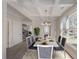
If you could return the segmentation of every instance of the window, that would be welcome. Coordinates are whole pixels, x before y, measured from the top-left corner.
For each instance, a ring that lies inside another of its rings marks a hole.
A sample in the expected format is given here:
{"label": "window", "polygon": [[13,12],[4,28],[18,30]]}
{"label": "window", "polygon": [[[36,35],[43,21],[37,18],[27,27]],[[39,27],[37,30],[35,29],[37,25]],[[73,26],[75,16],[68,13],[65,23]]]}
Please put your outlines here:
{"label": "window", "polygon": [[77,42],[77,17],[76,12],[67,17],[63,17],[61,23],[61,35],[66,36],[67,40],[67,43],[74,44],[78,43]]}
{"label": "window", "polygon": [[77,17],[76,12],[74,13],[68,17],[66,24],[67,33],[68,41],[67,42],[71,44],[76,44],[77,42]]}
{"label": "window", "polygon": [[66,16],[62,18],[61,25],[61,35],[64,35],[62,36],[66,35],[66,25],[67,17]]}
{"label": "window", "polygon": [[43,29],[43,34],[46,35],[51,36],[51,22],[47,21],[46,21],[42,23]]}
{"label": "window", "polygon": [[49,27],[50,26],[46,25],[44,27],[44,34],[49,34]]}

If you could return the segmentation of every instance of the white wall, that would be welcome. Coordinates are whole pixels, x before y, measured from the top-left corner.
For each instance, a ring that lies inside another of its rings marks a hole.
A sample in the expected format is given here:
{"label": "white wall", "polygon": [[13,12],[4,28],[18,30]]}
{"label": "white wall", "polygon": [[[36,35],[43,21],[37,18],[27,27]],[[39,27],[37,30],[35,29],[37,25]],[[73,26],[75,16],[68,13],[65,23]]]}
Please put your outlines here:
{"label": "white wall", "polygon": [[[17,11],[13,9],[9,6],[8,5],[7,16],[7,17],[9,25],[9,31],[8,29],[9,33],[8,37],[9,36],[8,42],[9,40],[8,45],[7,47],[11,47],[21,42],[22,40],[22,23],[20,22],[22,22],[20,17],[19,16],[18,12],[15,12]],[[21,15],[20,14],[20,16],[21,16]]]}
{"label": "white wall", "polygon": [[27,18],[16,10],[17,9],[12,8],[9,4],[7,7],[8,8],[7,11],[7,17],[9,25],[9,31],[8,29],[9,33],[9,36],[8,34],[9,38],[8,41],[10,41],[6,43],[8,43],[8,46],[6,47],[10,47],[14,46],[19,43],[22,42],[22,25],[24,20],[26,20],[28,23],[29,19]]}
{"label": "white wall", "polygon": [[20,20],[9,20],[9,47],[11,47],[21,42],[22,42],[22,24]]}
{"label": "white wall", "polygon": [[15,45],[21,42],[22,40],[22,25],[21,21],[17,20],[16,20],[14,21],[13,22],[13,42],[12,40],[13,45]]}

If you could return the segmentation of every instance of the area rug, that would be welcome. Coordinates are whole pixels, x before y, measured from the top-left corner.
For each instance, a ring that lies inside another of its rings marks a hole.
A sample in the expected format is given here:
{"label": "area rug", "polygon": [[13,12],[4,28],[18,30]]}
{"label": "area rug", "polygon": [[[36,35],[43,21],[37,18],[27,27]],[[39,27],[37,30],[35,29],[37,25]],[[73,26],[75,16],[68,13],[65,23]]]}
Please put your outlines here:
{"label": "area rug", "polygon": [[[64,53],[62,51],[58,51],[56,52],[55,52],[53,57],[51,58],[54,59],[71,59],[69,55],[68,55],[66,52],[64,57]],[[22,59],[38,59],[37,51],[29,51],[28,53],[26,52]]]}

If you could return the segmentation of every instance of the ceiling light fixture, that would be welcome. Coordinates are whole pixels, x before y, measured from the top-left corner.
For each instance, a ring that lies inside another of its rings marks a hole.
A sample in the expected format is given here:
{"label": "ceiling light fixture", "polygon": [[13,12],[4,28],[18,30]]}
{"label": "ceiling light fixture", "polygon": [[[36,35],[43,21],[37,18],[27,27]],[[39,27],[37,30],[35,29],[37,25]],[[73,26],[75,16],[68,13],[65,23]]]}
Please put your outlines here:
{"label": "ceiling light fixture", "polygon": [[[42,24],[43,25],[51,25],[51,24],[50,20],[49,22],[47,18]],[[47,10],[44,11],[47,12]]]}

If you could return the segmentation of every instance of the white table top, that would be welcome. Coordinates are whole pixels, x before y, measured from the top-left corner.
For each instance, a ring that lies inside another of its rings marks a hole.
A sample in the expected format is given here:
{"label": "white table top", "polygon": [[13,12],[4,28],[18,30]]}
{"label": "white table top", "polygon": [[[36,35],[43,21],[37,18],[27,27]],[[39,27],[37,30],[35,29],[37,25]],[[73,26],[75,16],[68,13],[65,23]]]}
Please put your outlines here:
{"label": "white table top", "polygon": [[[47,45],[53,45],[54,47],[58,47],[58,45],[55,41],[53,42],[46,41]],[[45,41],[36,41],[34,45],[34,47],[37,47],[37,45],[43,45],[41,44]]]}

